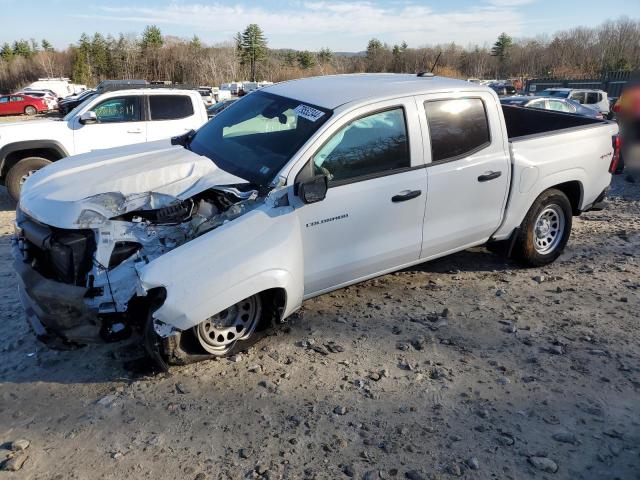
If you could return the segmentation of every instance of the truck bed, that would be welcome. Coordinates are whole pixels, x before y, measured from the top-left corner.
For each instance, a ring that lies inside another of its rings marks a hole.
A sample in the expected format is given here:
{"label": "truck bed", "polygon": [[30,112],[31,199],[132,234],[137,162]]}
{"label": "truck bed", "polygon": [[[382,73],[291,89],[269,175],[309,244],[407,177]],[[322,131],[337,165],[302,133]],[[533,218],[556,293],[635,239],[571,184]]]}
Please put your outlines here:
{"label": "truck bed", "polygon": [[617,125],[613,122],[568,114],[510,106],[502,106],[507,131],[512,162],[510,194],[504,222],[494,235],[495,240],[507,238],[520,223],[535,200],[544,190],[560,185],[578,190],[580,199],[574,207],[578,212],[587,209],[600,196],[610,183],[611,177],[608,171],[613,150],[611,137],[619,131]]}
{"label": "truck bed", "polygon": [[502,105],[503,112],[508,135],[509,141],[516,141],[525,137],[530,138],[537,135],[548,135],[554,133],[563,133],[569,129],[579,129],[604,124],[608,121],[565,113],[506,105]]}

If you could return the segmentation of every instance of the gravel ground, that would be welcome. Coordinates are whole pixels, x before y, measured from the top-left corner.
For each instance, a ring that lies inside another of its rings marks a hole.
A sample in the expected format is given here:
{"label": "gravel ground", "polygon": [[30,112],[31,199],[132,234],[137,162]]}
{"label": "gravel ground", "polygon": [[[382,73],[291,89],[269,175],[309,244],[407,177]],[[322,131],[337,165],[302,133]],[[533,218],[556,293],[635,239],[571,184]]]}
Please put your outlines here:
{"label": "gravel ground", "polygon": [[21,468],[15,472],[0,472],[0,479],[239,479],[244,478],[285,479],[450,479],[636,479],[640,478],[640,186],[616,176],[609,210],[588,213],[575,220],[574,233],[564,254],[551,267],[526,270],[483,249],[475,249],[334,292],[307,302],[301,314],[250,350],[234,358],[171,369],[168,375],[135,374],[124,366],[142,354],[134,344],[99,345],[68,352],[51,351],[38,344],[26,326],[18,299],[9,248],[14,212],[5,192],[0,193],[0,459],[13,455],[4,468]]}

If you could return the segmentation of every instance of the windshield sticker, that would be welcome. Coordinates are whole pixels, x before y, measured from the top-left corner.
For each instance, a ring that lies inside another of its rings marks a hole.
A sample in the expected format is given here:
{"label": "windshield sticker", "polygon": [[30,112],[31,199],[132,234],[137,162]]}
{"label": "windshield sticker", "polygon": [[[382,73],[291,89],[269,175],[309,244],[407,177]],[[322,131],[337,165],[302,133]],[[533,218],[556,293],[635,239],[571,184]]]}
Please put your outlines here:
{"label": "windshield sticker", "polygon": [[314,122],[324,116],[324,112],[303,104],[300,104],[292,111],[297,115],[306,119]]}
{"label": "windshield sticker", "polygon": [[269,173],[270,169],[269,167],[265,166],[264,166],[259,169],[261,170],[259,170],[262,175],[265,175]]}

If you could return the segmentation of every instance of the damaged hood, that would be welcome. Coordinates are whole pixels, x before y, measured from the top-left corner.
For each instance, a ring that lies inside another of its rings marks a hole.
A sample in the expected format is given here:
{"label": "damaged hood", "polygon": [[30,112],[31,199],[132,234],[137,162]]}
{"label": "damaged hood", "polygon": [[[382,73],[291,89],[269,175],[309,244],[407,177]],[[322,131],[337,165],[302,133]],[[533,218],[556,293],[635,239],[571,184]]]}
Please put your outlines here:
{"label": "damaged hood", "polygon": [[23,186],[19,205],[20,209],[40,222],[60,228],[86,228],[95,226],[108,218],[143,208],[159,208],[189,197],[214,186],[248,182],[220,169],[210,159],[198,155],[180,146],[172,146],[168,140],[164,140],[92,152],[59,160],[29,177]]}

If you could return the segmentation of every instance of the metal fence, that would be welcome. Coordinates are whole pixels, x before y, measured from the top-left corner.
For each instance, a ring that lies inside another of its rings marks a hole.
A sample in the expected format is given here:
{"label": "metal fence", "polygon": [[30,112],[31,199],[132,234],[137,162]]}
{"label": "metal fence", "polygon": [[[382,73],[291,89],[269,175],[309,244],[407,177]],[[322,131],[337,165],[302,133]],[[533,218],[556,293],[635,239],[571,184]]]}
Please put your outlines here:
{"label": "metal fence", "polygon": [[625,85],[631,76],[631,72],[623,71],[617,71],[615,72],[608,72],[600,78],[576,79],[561,79],[549,78],[531,79],[526,82],[525,87],[525,94],[535,94],[547,88],[555,88],[559,87],[564,88],[589,89],[600,89],[606,91],[610,98],[615,98],[619,97]]}

